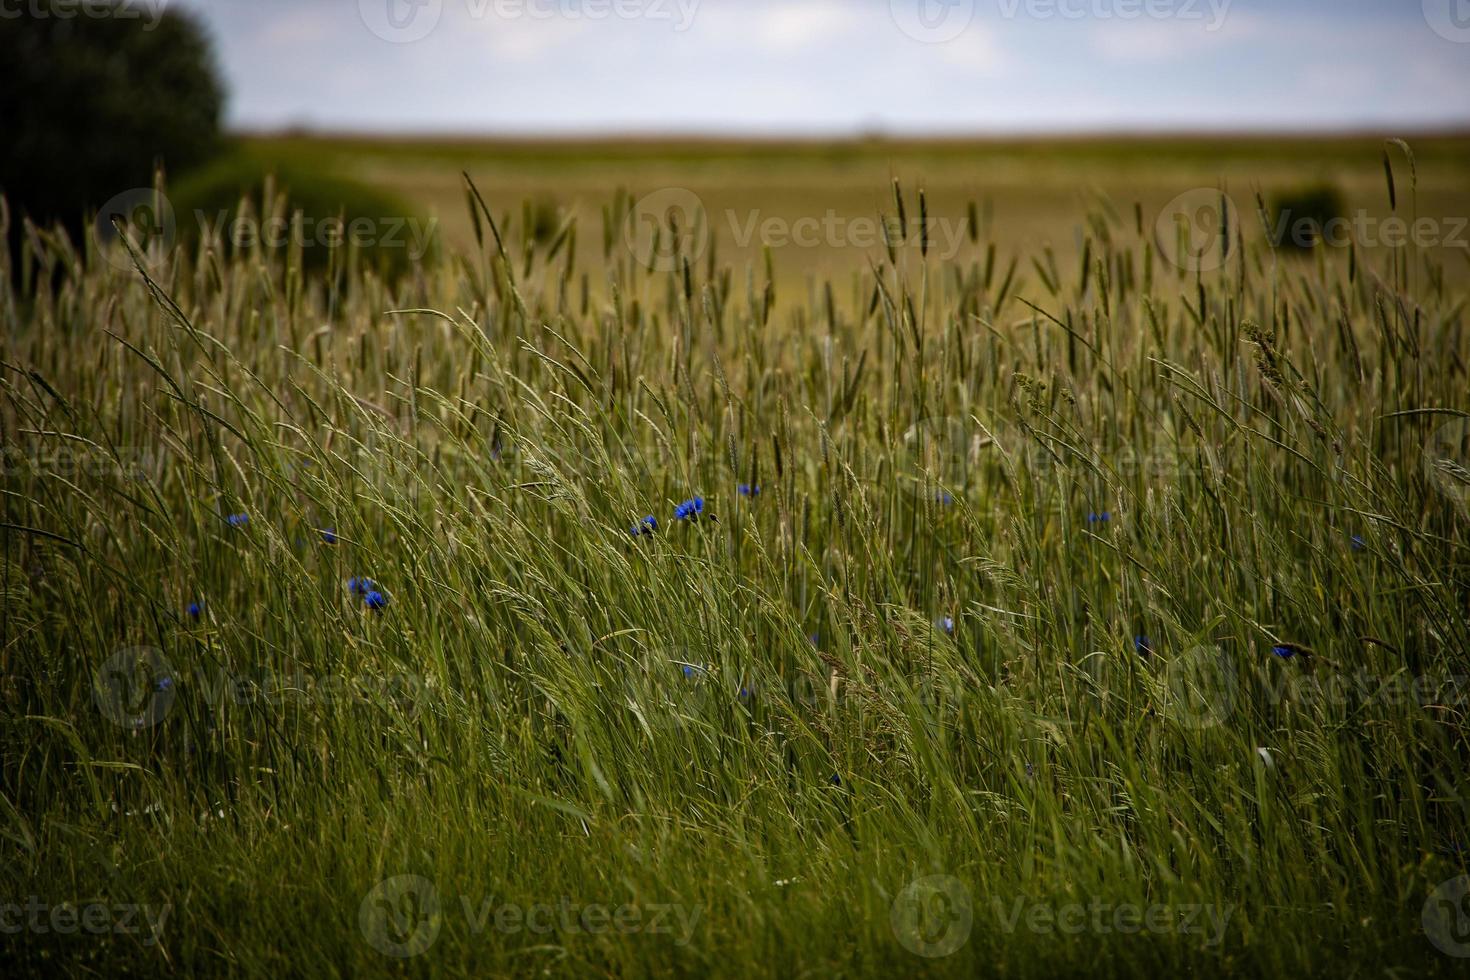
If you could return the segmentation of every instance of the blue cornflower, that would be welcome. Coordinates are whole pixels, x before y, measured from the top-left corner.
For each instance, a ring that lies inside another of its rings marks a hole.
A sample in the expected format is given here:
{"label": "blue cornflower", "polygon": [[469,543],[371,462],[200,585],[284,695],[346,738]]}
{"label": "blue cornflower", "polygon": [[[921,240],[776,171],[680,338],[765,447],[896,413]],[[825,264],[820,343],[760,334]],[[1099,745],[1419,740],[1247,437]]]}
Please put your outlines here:
{"label": "blue cornflower", "polygon": [[374,582],[370,579],[365,577],[353,577],[348,580],[347,585],[348,591],[355,595],[364,596],[375,590],[376,586]]}
{"label": "blue cornflower", "polygon": [[226,519],[228,525],[237,528],[246,526],[249,522],[249,517],[247,513],[241,512],[241,513],[229,515]]}
{"label": "blue cornflower", "polygon": [[1298,650],[1295,646],[1288,644],[1274,645],[1272,649],[1273,654],[1284,659],[1291,659],[1297,654]]}
{"label": "blue cornflower", "polygon": [[1362,551],[1366,549],[1366,540],[1360,535],[1352,535],[1350,541],[1350,546],[1353,551]]}
{"label": "blue cornflower", "polygon": [[196,601],[188,604],[186,608],[186,613],[192,618],[197,620],[200,616],[202,612],[202,605]]}
{"label": "blue cornflower", "polygon": [[949,616],[944,616],[935,621],[935,626],[951,636],[954,633],[955,625],[953,618]]}
{"label": "blue cornflower", "polygon": [[752,697],[752,693],[750,689],[744,686],[741,686],[738,696],[740,700],[744,701],[748,700]]}
{"label": "blue cornflower", "polygon": [[171,690],[174,685],[174,681],[172,677],[166,675],[156,680],[154,684],[154,691],[161,693],[165,693]]}
{"label": "blue cornflower", "polygon": [[830,778],[829,782],[834,785],[841,786],[842,782],[840,775],[834,772]]}
{"label": "blue cornflower", "polygon": [[942,489],[936,491],[934,497],[936,502],[943,506],[951,505],[954,501],[953,495],[947,491]]}
{"label": "blue cornflower", "polygon": [[386,596],[378,590],[371,590],[366,593],[364,597],[364,604],[369,610],[376,611],[380,611],[385,608],[388,603]]}
{"label": "blue cornflower", "polygon": [[694,497],[683,502],[676,507],[674,517],[678,520],[696,519],[704,512],[704,501],[702,497]]}
{"label": "blue cornflower", "polygon": [[1152,653],[1152,645],[1150,639],[1145,635],[1139,635],[1134,637],[1134,644],[1136,652],[1144,654],[1148,654]]}
{"label": "blue cornflower", "polygon": [[1111,511],[1104,511],[1099,513],[1097,512],[1089,513],[1087,518],[1088,524],[1103,523],[1111,522]]}
{"label": "blue cornflower", "polygon": [[761,492],[761,486],[742,483],[738,485],[737,490],[740,496],[749,497],[753,497],[758,496]]}
{"label": "blue cornflower", "polygon": [[639,522],[631,526],[629,532],[631,536],[637,537],[641,535],[651,535],[656,532],[658,524],[656,517],[652,515],[648,515]]}
{"label": "blue cornflower", "polygon": [[809,642],[814,646],[820,646],[820,634],[815,632],[808,635]]}
{"label": "blue cornflower", "polygon": [[339,540],[334,528],[322,528],[320,532],[323,542],[329,545],[335,545]]}

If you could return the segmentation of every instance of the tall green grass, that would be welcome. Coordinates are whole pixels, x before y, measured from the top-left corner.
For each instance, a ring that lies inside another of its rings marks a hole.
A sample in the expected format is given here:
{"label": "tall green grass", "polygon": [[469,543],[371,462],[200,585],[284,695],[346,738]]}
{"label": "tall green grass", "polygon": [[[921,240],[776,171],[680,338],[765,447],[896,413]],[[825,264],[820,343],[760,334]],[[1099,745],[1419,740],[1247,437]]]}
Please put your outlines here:
{"label": "tall green grass", "polygon": [[[434,260],[391,285],[365,269],[321,279],[288,250],[134,252],[133,267],[35,228],[3,293],[4,588],[0,902],[168,906],[160,933],[0,933],[0,956],[20,974],[576,975],[1089,974],[1456,975],[1465,965],[1425,933],[1425,899],[1466,870],[1467,531],[1467,384],[1466,295],[1410,248],[1377,269],[1338,251],[1291,263],[1232,238],[1220,269],[1189,273],[1160,256],[1180,253],[1126,204],[1084,216],[1085,260],[1072,270],[977,234],[953,262],[925,255],[913,231],[928,212],[912,189],[895,189],[907,242],[800,296],[775,289],[779,251],[752,269],[674,250],[664,272],[642,267],[622,236],[633,196],[620,194],[599,228],[525,233],[470,190],[480,250]],[[642,928],[484,928],[466,910],[557,903],[639,908]],[[1075,907],[1161,909],[1141,932],[1089,914],[1081,929],[1047,927],[1047,915]],[[578,269],[572,237],[603,234],[604,263]],[[375,613],[345,583],[363,575],[388,598]],[[401,874],[433,883],[439,916],[421,889],[394,890]],[[702,520],[674,521],[674,506],[701,495]],[[385,955],[419,925],[419,956]],[[629,534],[650,513],[658,534]]]}

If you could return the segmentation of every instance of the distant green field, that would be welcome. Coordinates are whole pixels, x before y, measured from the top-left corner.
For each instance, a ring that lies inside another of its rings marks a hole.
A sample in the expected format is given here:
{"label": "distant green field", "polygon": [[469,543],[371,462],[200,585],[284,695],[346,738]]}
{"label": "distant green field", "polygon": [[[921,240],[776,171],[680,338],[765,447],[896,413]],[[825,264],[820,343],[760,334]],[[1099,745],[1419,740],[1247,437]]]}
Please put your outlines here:
{"label": "distant green field", "polygon": [[[1256,199],[1322,183],[1337,189],[1350,216],[1362,212],[1360,236],[1370,256],[1383,254],[1381,221],[1390,216],[1383,162],[1384,139],[1365,137],[1304,138],[1146,137],[1001,140],[793,142],[681,141],[461,141],[299,137],[247,139],[243,146],[253,156],[350,175],[399,193],[437,218],[449,242],[464,247],[473,239],[459,171],[470,172],[495,207],[514,211],[525,198],[543,201],[580,219],[583,263],[601,260],[600,239],[591,232],[612,188],[624,187],[635,197],[672,187],[692,191],[709,215],[716,248],[737,267],[759,260],[762,224],[771,219],[786,227],[802,218],[846,222],[845,230],[815,246],[779,243],[777,268],[786,280],[843,272],[878,250],[863,245],[863,229],[849,224],[891,207],[890,180],[926,189],[935,226],[954,237],[975,201],[985,237],[1011,249],[1033,251],[1049,245],[1065,265],[1078,258],[1089,230],[1080,217],[1100,201],[1132,220],[1136,204],[1145,223],[1153,223],[1167,203],[1190,190],[1224,188],[1239,210],[1245,235],[1261,237]],[[1404,198],[1397,213],[1406,220],[1428,217],[1441,224],[1429,237],[1451,275],[1470,275],[1470,232],[1456,222],[1470,213],[1470,135],[1412,139],[1418,190],[1411,195],[1407,160],[1394,148]]]}

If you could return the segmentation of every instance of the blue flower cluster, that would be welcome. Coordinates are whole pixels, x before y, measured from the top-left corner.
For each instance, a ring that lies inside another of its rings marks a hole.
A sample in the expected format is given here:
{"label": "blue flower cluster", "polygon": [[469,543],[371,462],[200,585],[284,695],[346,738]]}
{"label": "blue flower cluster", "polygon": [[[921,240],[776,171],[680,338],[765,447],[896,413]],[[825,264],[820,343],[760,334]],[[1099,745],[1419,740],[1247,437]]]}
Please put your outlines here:
{"label": "blue flower cluster", "polygon": [[[350,593],[361,598],[365,608],[379,613],[390,603],[388,598],[371,579],[364,577],[353,577],[347,581],[347,588]],[[249,526],[250,518],[246,511],[227,515],[224,522],[231,528],[243,528]],[[322,541],[328,545],[336,545],[340,539],[334,527],[324,527],[317,529]],[[199,620],[203,611],[203,602],[198,600],[189,602],[184,611],[191,619]],[[656,520],[651,516],[644,519],[642,533],[651,533],[657,526]],[[300,546],[305,543],[298,537],[296,545]],[[634,534],[640,533],[639,527],[635,525]],[[300,465],[310,465],[310,460]]]}
{"label": "blue flower cluster", "polygon": [[674,515],[676,520],[684,521],[698,518],[704,513],[704,499],[700,497],[693,497],[676,506]]}
{"label": "blue flower cluster", "polygon": [[365,577],[354,577],[348,580],[347,587],[349,592],[362,598],[366,608],[373,611],[381,611],[388,605],[388,599],[380,590],[376,583]]}

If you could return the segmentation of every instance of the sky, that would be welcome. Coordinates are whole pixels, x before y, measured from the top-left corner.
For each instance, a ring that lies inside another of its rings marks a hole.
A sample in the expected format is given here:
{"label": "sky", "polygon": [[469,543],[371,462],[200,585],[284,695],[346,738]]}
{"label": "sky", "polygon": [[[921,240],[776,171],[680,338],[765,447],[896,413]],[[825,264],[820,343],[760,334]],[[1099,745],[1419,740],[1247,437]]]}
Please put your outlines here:
{"label": "sky", "polygon": [[231,92],[227,121],[237,130],[303,127],[326,130],[480,135],[701,134],[824,136],[880,132],[894,135],[985,134],[1080,131],[1417,129],[1470,126],[1470,0],[137,0],[193,10],[205,23]]}

